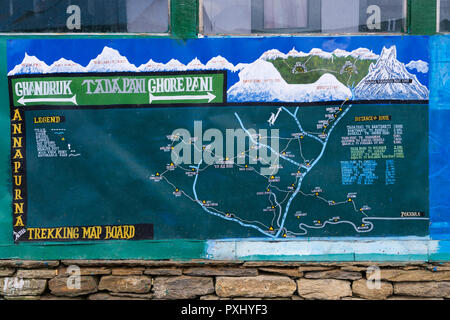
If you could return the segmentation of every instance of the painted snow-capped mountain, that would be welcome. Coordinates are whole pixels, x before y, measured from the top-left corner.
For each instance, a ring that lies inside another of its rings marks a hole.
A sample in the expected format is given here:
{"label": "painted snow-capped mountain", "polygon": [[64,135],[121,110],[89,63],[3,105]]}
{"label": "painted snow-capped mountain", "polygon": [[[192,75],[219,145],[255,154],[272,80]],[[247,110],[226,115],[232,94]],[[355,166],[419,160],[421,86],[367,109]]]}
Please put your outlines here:
{"label": "painted snow-capped mountain", "polygon": [[428,99],[428,89],[419,82],[416,76],[408,72],[404,64],[397,60],[396,46],[388,48],[384,47],[377,62],[370,65],[368,73],[354,89],[354,99],[359,100],[397,100],[419,100]]}
{"label": "painted snow-capped mountain", "polygon": [[309,84],[288,84],[282,77],[273,64],[262,59],[259,59],[254,62],[246,66],[239,74],[239,81],[228,90],[228,101],[236,102],[251,101],[274,101],[297,102],[327,101],[340,100],[344,100],[352,96],[350,89],[338,81],[335,76],[328,73],[321,76],[316,82]]}
{"label": "painted snow-capped mountain", "polygon": [[130,71],[134,72],[138,71],[137,67],[133,64],[130,63],[126,57],[121,55],[118,51],[112,48],[105,46],[102,52],[94,59],[90,61],[86,68],[86,72],[123,72]]}
{"label": "painted snow-capped mountain", "polygon": [[186,65],[174,58],[166,63],[150,60],[138,68],[116,50],[112,48],[105,46],[100,54],[85,67],[71,60],[62,58],[49,65],[35,57],[25,53],[23,61],[11,70],[7,75],[26,74],[35,74],[81,72],[119,72],[123,71],[140,72],[166,71],[207,70],[227,70],[233,72],[238,72],[239,81],[231,86],[228,91],[228,101],[276,101],[299,102],[339,100],[352,97],[351,90],[330,73],[324,73],[316,82],[307,84],[288,84],[270,61],[279,58],[317,56],[326,59],[337,57],[351,57],[363,60],[373,60],[366,75],[353,90],[353,99],[360,100],[428,100],[428,89],[418,81],[417,76],[409,72],[407,68],[421,72],[427,72],[428,63],[420,60],[412,61],[406,65],[397,60],[396,47],[384,48],[379,56],[366,48],[359,48],[352,51],[337,49],[331,52],[327,52],[319,48],[312,48],[309,53],[298,51],[294,47],[286,54],[276,49],[271,49],[264,52],[259,59],[251,63],[239,63],[234,65],[225,58],[219,55],[212,58],[204,65],[197,57]]}
{"label": "painted snow-capped mountain", "polygon": [[231,63],[225,58],[219,55],[215,57],[214,57],[207,62],[206,65],[206,69],[211,70],[225,70],[223,69],[229,70],[234,72],[235,68],[233,64]]}
{"label": "painted snow-capped mountain", "polygon": [[86,71],[84,67],[79,64],[72,61],[73,60],[68,60],[64,58],[62,58],[56,61],[47,68],[46,73],[65,73],[84,72]]}
{"label": "painted snow-capped mountain", "polygon": [[28,55],[29,54],[25,53],[25,56],[22,62],[14,67],[8,74],[9,75],[24,74],[37,74],[46,73],[49,67],[46,63],[38,59],[37,57]]}
{"label": "painted snow-capped mountain", "polygon": [[159,71],[163,71],[165,67],[166,66],[162,63],[156,62],[151,59],[146,63],[138,67],[138,71],[145,72]]}
{"label": "painted snow-capped mountain", "polygon": [[335,56],[336,57],[352,57],[356,59],[365,60],[375,60],[379,58],[379,56],[375,54],[367,48],[359,48],[354,50],[350,52],[345,50],[340,49],[336,49],[331,52],[327,52],[319,48],[312,48],[309,53],[298,51],[294,47],[286,54],[283,53],[276,49],[271,49],[264,52],[260,57],[260,59],[265,60],[274,60],[279,58],[284,59],[291,57],[298,57],[317,56],[326,59],[331,59]]}
{"label": "painted snow-capped mountain", "polygon": [[339,57],[352,57],[356,59],[363,60],[375,60],[379,58],[379,55],[374,54],[373,52],[366,48],[359,48],[350,52],[345,50],[339,49],[335,49],[332,53],[334,56]]}
{"label": "painted snow-capped mountain", "polygon": [[304,57],[308,56],[308,54],[301,51],[300,52],[295,49],[295,47],[293,48],[287,53],[287,57]]}
{"label": "painted snow-capped mountain", "polygon": [[274,60],[278,58],[286,59],[287,57],[287,55],[283,53],[276,49],[273,49],[266,51],[261,55],[259,59],[266,60]]}
{"label": "painted snow-capped mountain", "polygon": [[375,60],[379,58],[380,56],[374,53],[370,50],[366,48],[358,48],[349,53],[351,57],[357,58],[361,60]]}
{"label": "painted snow-capped mountain", "polygon": [[202,63],[201,62],[198,58],[194,58],[192,61],[187,64],[187,70],[205,70],[206,68],[206,66]]}
{"label": "painted snow-capped mountain", "polygon": [[312,48],[308,54],[308,55],[317,56],[318,56],[325,59],[331,59],[333,58],[333,54],[329,52],[323,51],[322,49],[318,48]]}
{"label": "painted snow-capped mountain", "polygon": [[186,70],[186,66],[176,59],[171,59],[170,61],[166,63],[164,67],[164,71],[184,71]]}

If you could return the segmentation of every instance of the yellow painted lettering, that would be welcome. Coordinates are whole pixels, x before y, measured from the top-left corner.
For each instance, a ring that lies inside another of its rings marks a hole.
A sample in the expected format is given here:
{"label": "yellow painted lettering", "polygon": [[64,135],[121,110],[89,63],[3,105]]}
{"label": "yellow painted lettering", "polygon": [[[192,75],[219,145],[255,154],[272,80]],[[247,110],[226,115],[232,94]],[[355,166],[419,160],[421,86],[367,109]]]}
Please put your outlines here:
{"label": "yellow painted lettering", "polygon": [[13,128],[13,134],[22,134],[22,124],[20,123],[16,124],[12,124]]}
{"label": "yellow painted lettering", "polygon": [[14,194],[14,200],[22,200],[23,198],[21,196],[21,189],[15,189],[14,192],[15,196]]}
{"label": "yellow painted lettering", "polygon": [[22,146],[22,137],[13,137],[13,148],[21,148]]}
{"label": "yellow painted lettering", "polygon": [[22,118],[21,118],[19,109],[15,109],[12,121],[17,121],[15,120],[22,121]]}
{"label": "yellow painted lettering", "polygon": [[24,203],[14,203],[14,214],[23,214],[24,212]]}
{"label": "yellow painted lettering", "polygon": [[13,159],[18,159],[16,158],[22,159],[23,157],[22,152],[21,154],[21,149],[16,149],[15,153],[13,157]]}
{"label": "yellow painted lettering", "polygon": [[24,226],[22,219],[22,216],[18,216],[16,219],[16,223],[15,223],[14,227],[23,226]]}
{"label": "yellow painted lettering", "polygon": [[15,186],[20,186],[22,183],[22,176],[20,175],[14,175],[14,180]]}

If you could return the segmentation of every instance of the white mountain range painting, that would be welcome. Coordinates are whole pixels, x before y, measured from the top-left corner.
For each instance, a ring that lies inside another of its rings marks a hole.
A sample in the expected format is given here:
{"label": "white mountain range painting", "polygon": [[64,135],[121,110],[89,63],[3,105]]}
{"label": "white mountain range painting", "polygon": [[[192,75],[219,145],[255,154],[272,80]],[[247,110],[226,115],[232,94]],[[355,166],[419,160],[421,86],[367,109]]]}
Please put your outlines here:
{"label": "white mountain range painting", "polygon": [[[429,93],[427,87],[420,83],[416,76],[407,70],[419,69],[423,73],[428,72],[428,68],[424,68],[424,61],[420,64],[415,61],[405,64],[397,60],[396,46],[384,47],[379,55],[366,48],[359,48],[350,52],[346,50],[336,49],[330,53],[318,48],[312,48],[308,53],[299,51],[294,48],[287,53],[283,53],[276,49],[268,50],[253,62],[233,64],[219,54],[208,61],[200,61],[197,57],[185,65],[175,58],[171,59],[166,63],[156,61],[149,59],[147,63],[137,66],[132,63],[116,49],[105,46],[100,54],[84,66],[63,57],[49,65],[42,61],[37,57],[25,54],[22,62],[9,71],[8,76],[24,74],[119,72],[149,72],[211,70],[225,70],[237,74],[239,80],[235,83],[228,83],[227,100],[231,102],[300,102],[335,101],[348,99],[359,100],[427,100]],[[334,59],[349,58],[348,66],[352,66],[352,61],[366,61],[370,64],[368,72],[362,80],[354,87],[337,79],[337,73],[323,71],[320,77],[311,83],[288,83],[279,71],[271,61],[279,59],[286,62],[290,59],[304,59],[308,60],[315,57],[333,63]]]}

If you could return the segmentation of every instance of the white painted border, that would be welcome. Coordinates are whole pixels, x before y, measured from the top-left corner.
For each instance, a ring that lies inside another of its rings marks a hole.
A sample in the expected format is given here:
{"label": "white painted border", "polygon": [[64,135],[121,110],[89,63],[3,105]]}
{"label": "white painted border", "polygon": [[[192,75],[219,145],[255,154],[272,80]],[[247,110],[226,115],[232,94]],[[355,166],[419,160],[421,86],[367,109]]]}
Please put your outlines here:
{"label": "white painted border", "polygon": [[424,239],[392,240],[388,239],[368,240],[359,240],[331,241],[333,240],[301,240],[279,241],[243,240],[213,240],[207,241],[206,255],[208,259],[219,260],[243,260],[247,259],[252,260],[251,257],[268,257],[264,260],[273,260],[278,256],[284,260],[288,259],[290,255],[294,260],[300,257],[304,259],[316,260],[318,256],[329,257],[340,255],[352,255],[356,257],[365,255],[370,256],[374,256],[378,255],[390,257],[396,256],[400,259],[407,257],[423,257],[425,261],[430,255],[438,252],[440,242],[436,240]]}

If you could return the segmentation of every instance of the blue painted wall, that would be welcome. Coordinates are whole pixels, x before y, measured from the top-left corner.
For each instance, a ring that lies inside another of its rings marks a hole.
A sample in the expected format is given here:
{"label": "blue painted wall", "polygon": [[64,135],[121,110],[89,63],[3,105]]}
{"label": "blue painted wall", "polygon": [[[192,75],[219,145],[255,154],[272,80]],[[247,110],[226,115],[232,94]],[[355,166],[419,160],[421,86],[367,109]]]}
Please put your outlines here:
{"label": "blue painted wall", "polygon": [[430,217],[431,221],[430,230],[430,234],[433,239],[450,239],[450,135],[449,125],[450,123],[450,35],[445,35],[441,36],[432,36],[430,40],[431,67],[430,72],[430,103],[429,107],[430,163],[429,179],[430,185]]}

